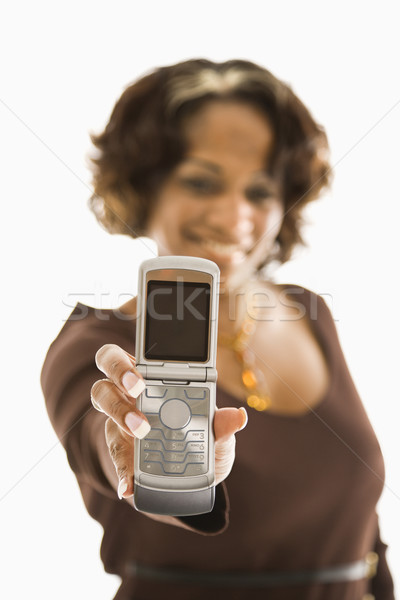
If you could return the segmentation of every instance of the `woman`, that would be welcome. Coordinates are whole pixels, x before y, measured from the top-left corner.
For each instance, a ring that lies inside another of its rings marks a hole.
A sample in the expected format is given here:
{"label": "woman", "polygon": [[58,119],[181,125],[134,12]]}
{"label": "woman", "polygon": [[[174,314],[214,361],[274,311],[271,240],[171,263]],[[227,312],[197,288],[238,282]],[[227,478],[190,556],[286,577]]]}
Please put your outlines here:
{"label": "woman", "polygon": [[[100,154],[92,160],[95,190],[90,204],[101,224],[110,232],[152,237],[161,255],[201,256],[217,262],[221,272],[217,407],[215,418],[217,491],[214,511],[205,515],[180,518],[143,515],[133,508],[133,437],[145,437],[150,427],[145,417],[136,409],[135,400],[144,388],[143,380],[135,369],[134,350],[136,300],[100,314],[79,303],[49,350],[42,372],[42,384],[51,420],[66,449],[89,513],[105,528],[101,554],[107,571],[121,576],[123,582],[115,598],[211,598],[330,599],[393,598],[393,586],[380,536],[375,508],[383,487],[384,467],[379,445],[347,370],[330,312],[321,298],[300,286],[276,285],[266,271],[272,262],[284,263],[301,239],[301,210],[329,184],[326,135],[291,89],[264,69],[244,60],[218,64],[205,60],[194,60],[156,70],[129,86],[116,104],[103,134],[91,137]],[[234,463],[235,435],[239,430],[237,456]]]}

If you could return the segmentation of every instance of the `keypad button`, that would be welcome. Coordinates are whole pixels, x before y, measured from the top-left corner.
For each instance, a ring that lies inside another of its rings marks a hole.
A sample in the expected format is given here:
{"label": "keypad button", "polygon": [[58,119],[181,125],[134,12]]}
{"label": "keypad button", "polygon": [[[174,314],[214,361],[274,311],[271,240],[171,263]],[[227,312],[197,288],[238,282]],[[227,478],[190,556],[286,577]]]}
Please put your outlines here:
{"label": "keypad button", "polygon": [[166,451],[172,451],[183,452],[187,446],[187,442],[183,441],[166,441],[164,445]]}
{"label": "keypad button", "polygon": [[185,459],[185,453],[183,452],[181,453],[168,452],[164,453],[164,460],[170,462],[176,462],[183,463]]}
{"label": "keypad button", "polygon": [[195,416],[208,416],[209,412],[209,404],[208,400],[189,400],[188,403],[190,407],[192,415]]}
{"label": "keypad button", "polygon": [[165,433],[165,438],[168,440],[175,440],[184,442],[186,435],[184,431],[170,430],[171,431],[166,430]]}
{"label": "keypad button", "polygon": [[187,403],[177,398],[173,398],[163,403],[160,410],[160,420],[165,426],[171,429],[181,429],[187,426],[191,418],[191,411]]}
{"label": "keypad button", "polygon": [[205,446],[204,442],[190,442],[188,450],[192,451],[193,452],[204,451],[205,447]]}
{"label": "keypad button", "polygon": [[164,466],[164,470],[166,474],[184,474],[186,466],[184,463],[165,463]]}
{"label": "keypad button", "polygon": [[189,390],[181,386],[161,386],[153,385],[147,387],[145,392],[142,396],[142,409],[149,421],[151,429],[145,439],[141,441],[140,467],[143,472],[154,475],[183,477],[207,474],[208,466],[208,459],[207,448],[208,440],[209,392],[208,388],[194,388]]}
{"label": "keypad button", "polygon": [[207,398],[209,392],[208,388],[201,388],[194,387],[190,388],[184,388],[184,393],[185,397],[189,400],[196,400],[198,399],[203,400]]}
{"label": "keypad button", "polygon": [[184,474],[187,476],[192,476],[199,475],[207,473],[207,465],[203,463],[204,464],[188,464]]}
{"label": "keypad button", "polygon": [[155,462],[162,461],[163,457],[162,453],[159,451],[155,452],[151,452],[143,451],[142,456],[143,460],[146,462]]}
{"label": "keypad button", "polygon": [[204,461],[204,454],[201,454],[189,453],[187,457],[188,462],[190,462],[199,463]]}
{"label": "keypad button", "polygon": [[163,399],[155,398],[143,398],[141,402],[141,411],[147,415],[145,416],[154,415],[158,415],[163,402]]}
{"label": "keypad button", "polygon": [[156,429],[163,425],[160,422],[159,415],[157,414],[146,414],[148,421],[153,431],[153,428]]}
{"label": "keypad button", "polygon": [[158,462],[143,462],[141,465],[141,470],[146,473],[154,475],[165,475],[162,463]]}
{"label": "keypad button", "polygon": [[150,398],[152,398],[165,399],[168,393],[168,387],[160,386],[147,386],[145,390],[145,397]]}
{"label": "keypad button", "polygon": [[205,434],[204,430],[197,430],[191,432],[191,439],[194,441],[204,440],[205,436]]}
{"label": "keypad button", "polygon": [[143,441],[141,446],[143,450],[149,451],[156,450],[162,451],[163,449],[163,445],[161,440],[151,440],[147,438]]}

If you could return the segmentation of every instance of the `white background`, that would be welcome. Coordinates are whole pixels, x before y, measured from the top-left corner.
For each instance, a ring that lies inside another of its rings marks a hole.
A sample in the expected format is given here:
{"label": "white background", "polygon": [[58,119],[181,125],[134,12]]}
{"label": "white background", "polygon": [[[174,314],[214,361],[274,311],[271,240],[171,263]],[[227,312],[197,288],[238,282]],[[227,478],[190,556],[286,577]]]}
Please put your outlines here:
{"label": "white background", "polygon": [[332,191],[309,211],[308,248],[275,275],[278,280],[299,283],[332,297],[331,306],[350,368],[380,442],[386,463],[386,486],[379,505],[383,538],[390,545],[389,560],[399,587],[400,580],[395,568],[400,562],[399,510],[400,506],[398,352],[400,336],[398,266],[400,81],[398,69],[399,45],[397,2],[243,1],[84,1],[54,2],[39,0],[3,3],[0,34],[2,64],[0,82],[1,190],[1,317],[2,380],[0,509],[1,513],[1,561],[0,596],[8,600],[39,596],[44,599],[111,599],[118,585],[118,578],[104,574],[99,555],[101,528],[86,513],[73,476],[48,420],[39,383],[39,374],[47,347],[78,300],[100,307],[118,306],[136,291],[137,264],[153,252],[141,242],[106,234],[97,224],[85,205],[90,194],[90,175],[84,159],[90,148],[88,132],[102,130],[117,98],[128,83],[155,66],[201,56],[217,60],[240,57],[261,63],[290,84],[329,133],[335,177]]}

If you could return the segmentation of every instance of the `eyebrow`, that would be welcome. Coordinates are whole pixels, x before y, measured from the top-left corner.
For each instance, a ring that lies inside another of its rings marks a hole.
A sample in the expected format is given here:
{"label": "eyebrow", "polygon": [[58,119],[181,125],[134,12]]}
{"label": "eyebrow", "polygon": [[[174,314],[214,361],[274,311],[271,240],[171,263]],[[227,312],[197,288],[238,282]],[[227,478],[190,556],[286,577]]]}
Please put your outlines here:
{"label": "eyebrow", "polygon": [[186,162],[194,163],[206,168],[216,173],[220,173],[222,170],[220,166],[204,159],[193,157],[187,157],[185,161]]}
{"label": "eyebrow", "polygon": [[[218,165],[212,162],[205,159],[194,157],[188,157],[183,161],[186,163],[193,163],[219,174],[222,172],[222,168]],[[265,170],[260,169],[262,170],[256,171],[252,174],[259,176],[259,175],[263,176],[268,179],[270,183],[274,184],[276,183],[269,173]]]}

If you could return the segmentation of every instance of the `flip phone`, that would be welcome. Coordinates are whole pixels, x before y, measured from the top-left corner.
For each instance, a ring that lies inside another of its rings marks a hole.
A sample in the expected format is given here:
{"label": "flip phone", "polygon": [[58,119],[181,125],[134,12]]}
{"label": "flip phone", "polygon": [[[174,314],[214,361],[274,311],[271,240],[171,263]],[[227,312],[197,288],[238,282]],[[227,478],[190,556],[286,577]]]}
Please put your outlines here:
{"label": "flip phone", "polygon": [[179,516],[202,514],[212,511],[215,496],[213,416],[214,418],[217,374],[216,366],[218,311],[219,269],[212,261],[195,257],[169,256],[147,260],[142,264],[139,271],[136,342],[136,367],[145,380],[146,388],[137,400],[137,406],[146,416],[152,428],[144,439],[135,439],[134,475],[134,505],[140,511],[157,514]]}

